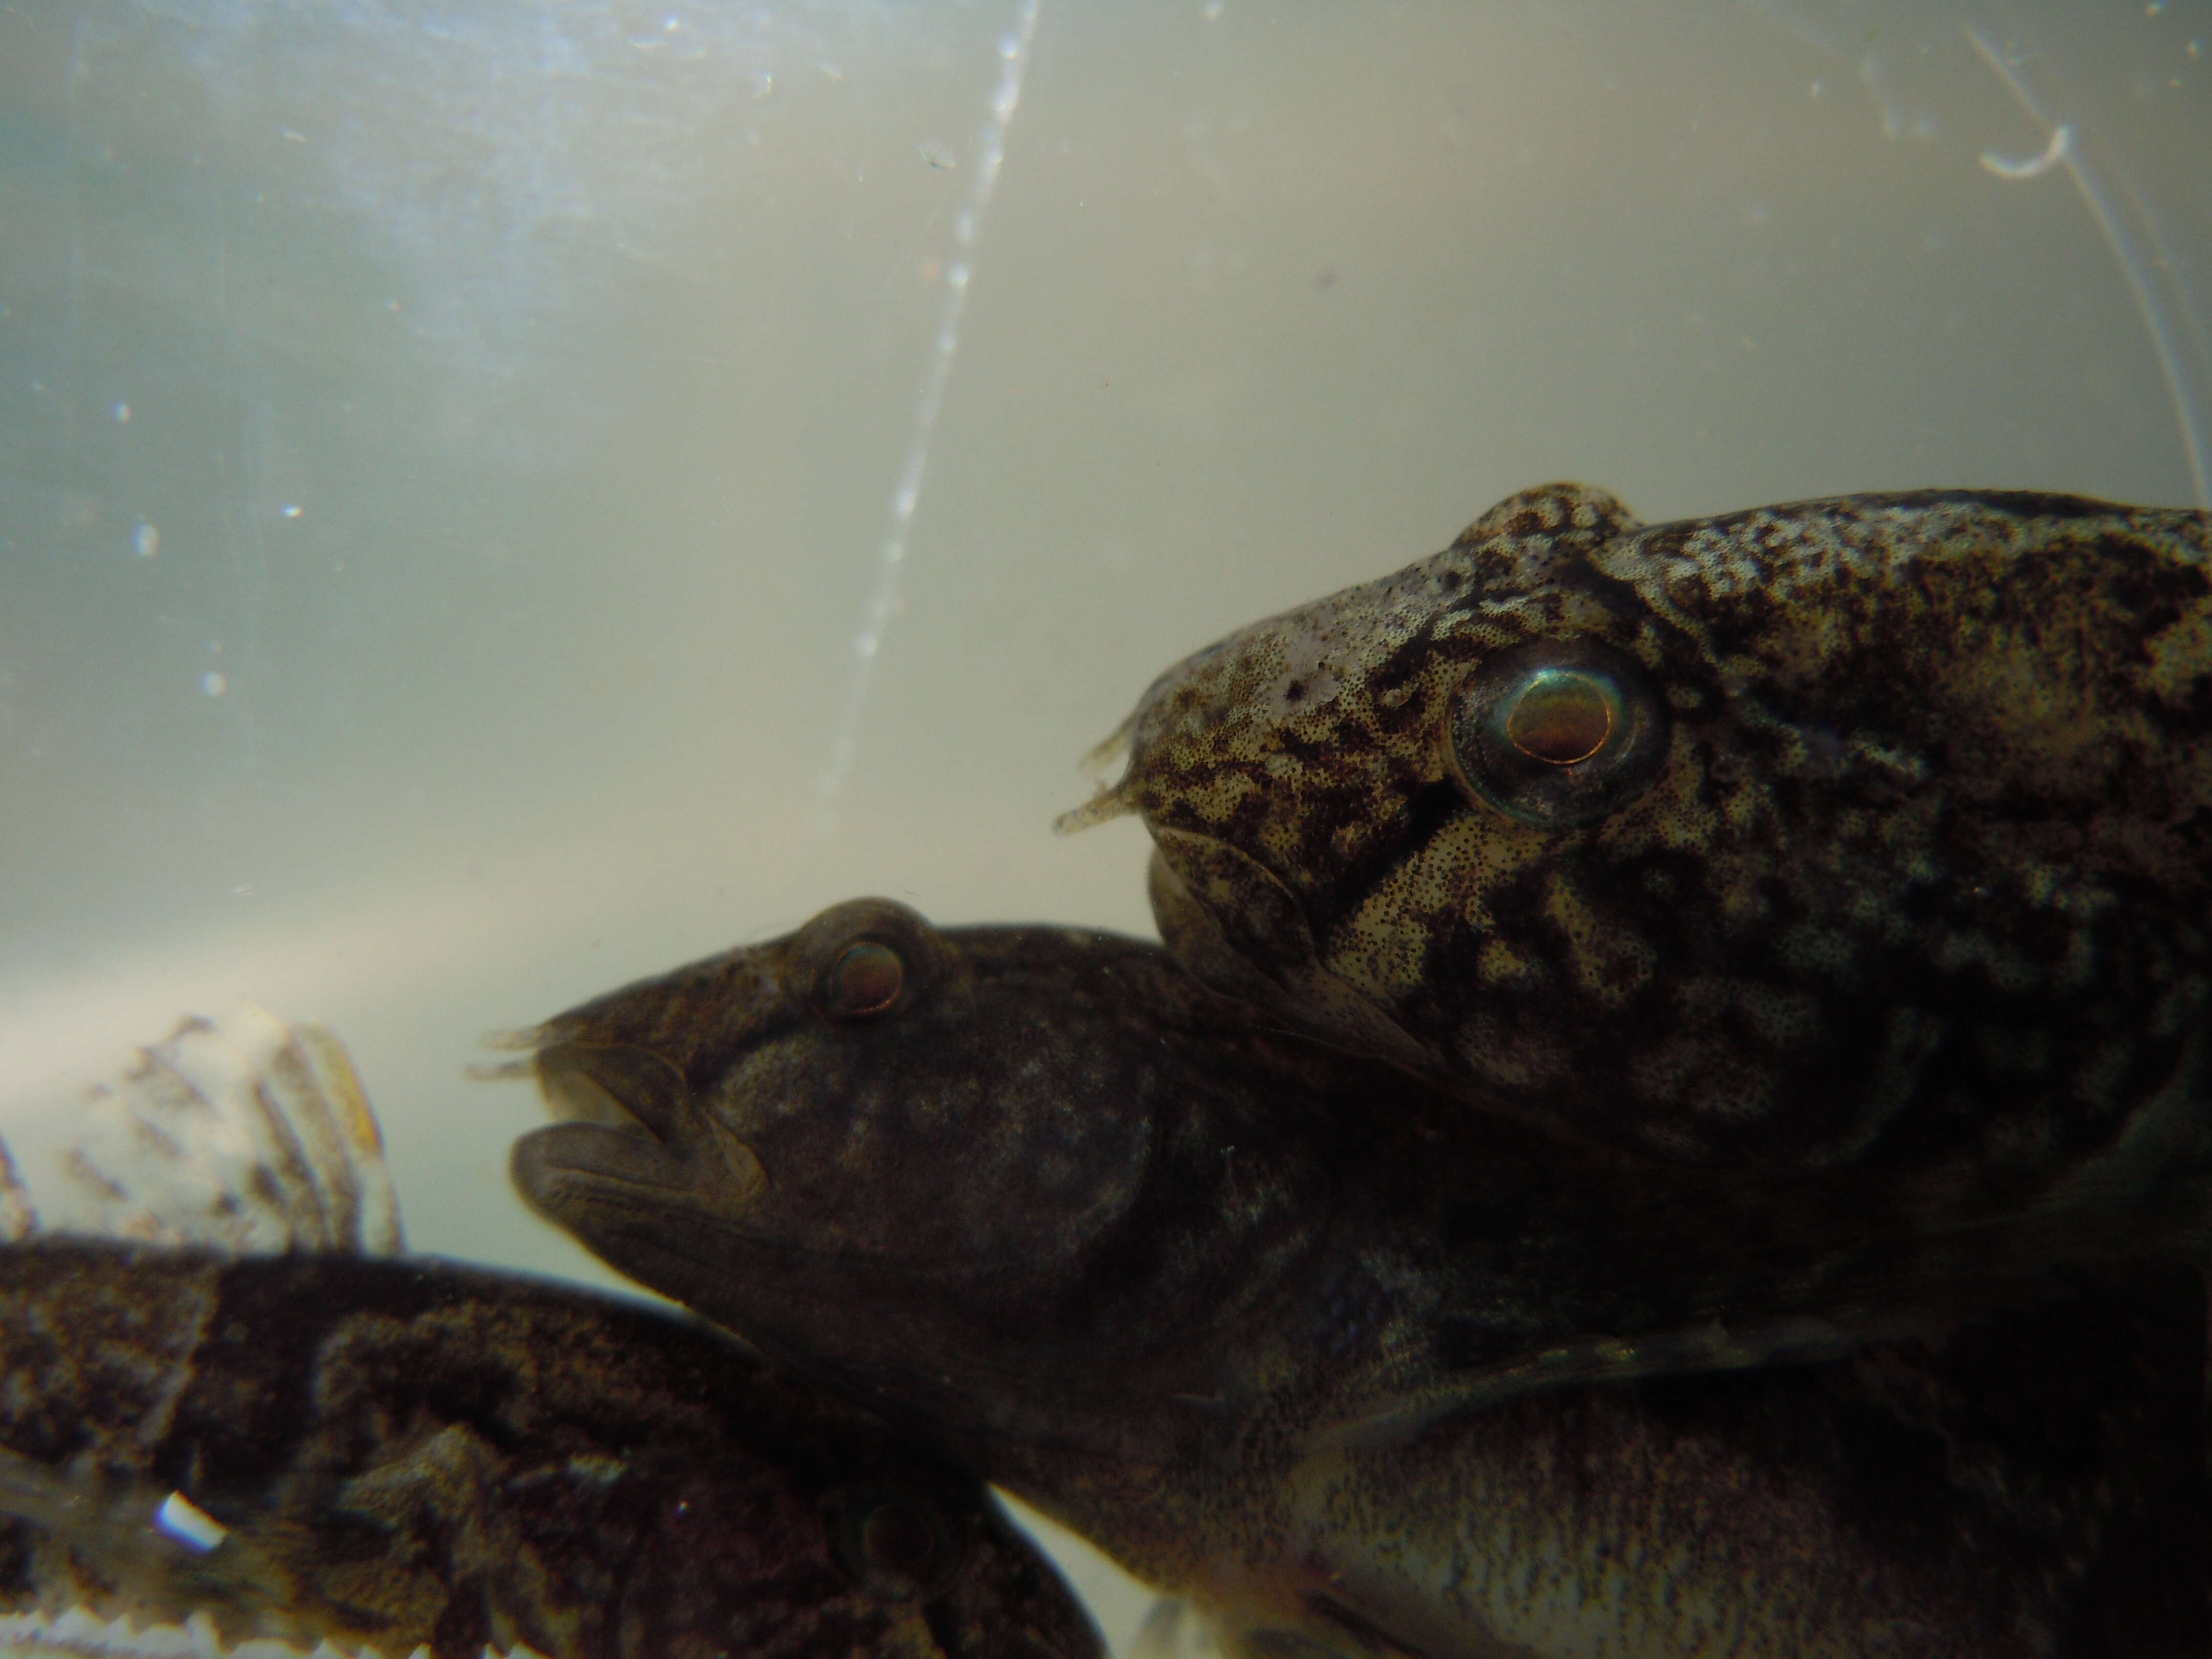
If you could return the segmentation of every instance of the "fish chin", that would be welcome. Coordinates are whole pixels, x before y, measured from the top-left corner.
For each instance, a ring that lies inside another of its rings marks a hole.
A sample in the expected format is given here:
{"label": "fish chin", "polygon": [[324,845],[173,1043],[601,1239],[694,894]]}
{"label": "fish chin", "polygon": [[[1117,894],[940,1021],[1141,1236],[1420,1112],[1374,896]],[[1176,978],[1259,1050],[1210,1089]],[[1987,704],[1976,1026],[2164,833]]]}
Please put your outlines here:
{"label": "fish chin", "polygon": [[1156,848],[1147,878],[1156,922],[1169,951],[1202,983],[1238,1000],[1280,1009],[1324,1039],[1424,1073],[1437,1070],[1430,1056],[1382,1007],[1325,967],[1311,927],[1290,889],[1258,860],[1219,838],[1152,823]]}
{"label": "fish chin", "polygon": [[517,1189],[533,1209],[599,1250],[607,1235],[704,1222],[720,1229],[731,1227],[768,1189],[767,1174],[750,1148],[732,1137],[717,1136],[713,1148],[673,1146],[645,1133],[587,1121],[570,1121],[530,1133],[515,1142],[510,1171]]}
{"label": "fish chin", "polygon": [[636,1203],[662,1204],[679,1199],[686,1184],[684,1168],[661,1145],[647,1135],[588,1121],[563,1122],[520,1137],[514,1145],[510,1171],[518,1190],[534,1208],[562,1225],[571,1225],[592,1209],[620,1203],[627,1194]]}
{"label": "fish chin", "polygon": [[870,1316],[848,1317],[839,1310],[861,1306],[874,1280],[875,1257],[851,1260],[780,1240],[771,1219],[744,1207],[766,1191],[766,1179],[701,1179],[685,1155],[638,1133],[572,1121],[536,1131],[517,1140],[511,1157],[511,1177],[526,1203],[618,1273],[742,1336],[797,1370],[816,1373],[837,1370],[834,1358],[851,1349],[855,1329],[879,1338],[882,1331]]}

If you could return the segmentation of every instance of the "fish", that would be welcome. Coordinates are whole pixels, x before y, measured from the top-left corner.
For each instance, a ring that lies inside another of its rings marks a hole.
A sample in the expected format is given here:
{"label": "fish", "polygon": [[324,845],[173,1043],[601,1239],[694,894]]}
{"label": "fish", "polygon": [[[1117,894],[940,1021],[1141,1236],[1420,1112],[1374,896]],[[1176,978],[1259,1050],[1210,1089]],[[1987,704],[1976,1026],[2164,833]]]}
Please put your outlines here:
{"label": "fish", "polygon": [[2205,1151],[2212,871],[2212,515],[2038,494],[1954,490],[1838,497],[1647,526],[1606,491],[1561,483],[1507,497],[1431,559],[1242,629],[1160,674],[1121,730],[1125,771],[1061,829],[1136,813],[1154,841],[1150,894],[1164,940],[1192,972],[1316,1034],[1437,1082],[1474,1109],[1522,1115],[1651,1159],[1773,1170],[1840,1165],[1948,1173],[1988,1205],[2032,1205],[2098,1161],[2193,1158]]}
{"label": "fish", "polygon": [[179,1625],[205,1618],[228,1644],[258,1638],[459,1659],[526,1650],[548,1659],[707,1659],[707,1656],[1018,1656],[1020,1659],[1096,1659],[1103,1651],[1085,1613],[972,1478],[908,1447],[867,1415],[789,1380],[699,1322],[580,1290],[436,1260],[301,1254],[249,1257],[94,1239],[52,1237],[0,1249],[0,1607],[18,1613]]}
{"label": "fish", "polygon": [[60,1214],[84,1231],[42,1224],[35,1196],[0,1148],[0,1208],[15,1218],[0,1267],[0,1645],[22,1655],[210,1653],[251,1642],[469,1659],[490,1650],[556,1659],[698,1659],[738,1655],[842,1659],[1103,1659],[1089,1615],[976,1480],[889,1431],[877,1417],[795,1380],[696,1317],[522,1275],[407,1255],[375,1120],[343,1048],[328,1032],[248,1010],[219,1022],[190,1020],[93,1100],[94,1133],[67,1156]]}
{"label": "fish", "polygon": [[[525,1201],[605,1261],[1083,1534],[1142,1580],[1199,1607],[1228,1651],[1246,1656],[1997,1654],[2205,1651],[2204,1299],[2192,1270],[2071,1257],[2033,1285],[2021,1236],[1969,1231],[1938,1249],[1881,1213],[1878,1190],[1646,1165],[1509,1119],[1379,1109],[1370,1093],[1418,1088],[1401,1070],[1297,1035],[1250,1004],[1208,990],[1156,945],[1065,927],[935,928],[903,905],[865,899],[832,908],[787,938],[728,952],[591,1000],[514,1037],[556,1121],[517,1141],[511,1167]],[[1972,1313],[1905,1304],[1972,1279]]]}

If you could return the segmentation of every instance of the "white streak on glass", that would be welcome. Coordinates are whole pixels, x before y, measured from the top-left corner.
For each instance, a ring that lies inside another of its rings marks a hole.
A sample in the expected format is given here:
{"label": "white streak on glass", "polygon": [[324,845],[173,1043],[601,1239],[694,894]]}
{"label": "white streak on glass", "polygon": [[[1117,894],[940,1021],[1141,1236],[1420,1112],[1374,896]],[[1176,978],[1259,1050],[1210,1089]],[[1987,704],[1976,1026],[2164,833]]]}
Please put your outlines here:
{"label": "white streak on glass", "polygon": [[[1968,43],[2027,113],[2048,135],[2045,157],[2021,171],[1992,167],[1988,155],[1981,157],[1984,167],[2008,179],[2032,178],[2057,164],[2068,170],[2113,252],[2155,350],[2178,424],[2198,507],[2212,508],[2212,450],[2202,386],[2205,354],[2200,343],[2194,355],[2181,337],[2175,319],[2192,323],[2186,295],[2176,290],[2178,269],[2148,207],[2130,185],[2124,171],[2115,167],[2122,201],[2116,204],[2100,172],[2085,154],[2085,134],[2077,124],[2054,121],[2023,78],[2020,68],[1972,26],[1961,26]],[[2191,327],[2201,343],[2203,331]]]}
{"label": "white streak on glass", "polygon": [[1984,150],[1979,158],[1982,167],[1994,176],[2010,181],[2021,181],[2036,178],[2060,164],[2070,151],[2072,127],[2063,124],[2054,130],[2045,149],[2039,155],[2021,159],[2008,158],[1993,150]]}
{"label": "white streak on glass", "polygon": [[834,827],[836,803],[852,767],[860,720],[872,685],[874,666],[892,621],[901,609],[909,537],[932,443],[957,354],[982,222],[1003,164],[1006,133],[1017,110],[1038,19],[1040,0],[1023,0],[1012,31],[1000,40],[1000,74],[986,123],[979,135],[971,191],[954,225],[955,256],[948,270],[933,349],[923,377],[908,451],[892,495],[890,527],[878,553],[875,586],[854,644],[854,670],[821,778],[816,833],[825,836]]}

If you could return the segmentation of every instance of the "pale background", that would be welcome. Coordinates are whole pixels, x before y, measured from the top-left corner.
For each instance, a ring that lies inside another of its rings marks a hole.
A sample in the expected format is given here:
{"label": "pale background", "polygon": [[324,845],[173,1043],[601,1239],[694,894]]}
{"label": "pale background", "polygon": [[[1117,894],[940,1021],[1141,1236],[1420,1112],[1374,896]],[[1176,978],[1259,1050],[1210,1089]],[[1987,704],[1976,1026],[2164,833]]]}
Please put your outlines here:
{"label": "pale background", "polygon": [[[75,1092],[185,1012],[250,999],[340,1033],[382,1110],[412,1240],[422,1249],[603,1278],[509,1196],[505,1148],[537,1115],[526,1090],[466,1081],[479,1036],[870,891],[902,896],[942,921],[1054,918],[1144,930],[1141,833],[1127,822],[1061,841],[1047,826],[1091,787],[1074,765],[1161,667],[1237,623],[1430,553],[1499,495],[1562,476],[1609,487],[1653,520],[1818,494],[1941,484],[2063,489],[2160,504],[2203,501],[2212,291],[2212,4],[2194,3],[1344,4],[1216,0],[867,4],[9,0],[0,7],[0,1122],[21,1143],[64,1131]],[[916,459],[926,461],[894,584],[882,553]],[[854,647],[886,616],[865,689]]]}

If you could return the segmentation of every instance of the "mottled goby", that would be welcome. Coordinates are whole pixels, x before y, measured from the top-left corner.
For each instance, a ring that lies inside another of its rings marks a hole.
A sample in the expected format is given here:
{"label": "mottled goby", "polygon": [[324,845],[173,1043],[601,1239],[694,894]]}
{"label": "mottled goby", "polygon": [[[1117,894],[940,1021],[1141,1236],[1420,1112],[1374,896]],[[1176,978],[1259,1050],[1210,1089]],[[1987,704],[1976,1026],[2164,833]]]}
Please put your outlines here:
{"label": "mottled goby", "polygon": [[1154,836],[1153,903],[1167,943],[1195,971],[1338,1041],[1437,1077],[1469,1099],[1648,1154],[1691,1161],[1942,1167],[2008,1201],[2112,1156],[2151,1159],[2197,1150],[2205,1131],[2212,793],[2212,515],[2044,495],[1949,491],[1843,497],[1647,526],[1603,491],[1560,483],[1509,497],[1430,560],[1242,629],[1162,674],[1128,721],[1127,773],[1065,827],[1135,811]]}

